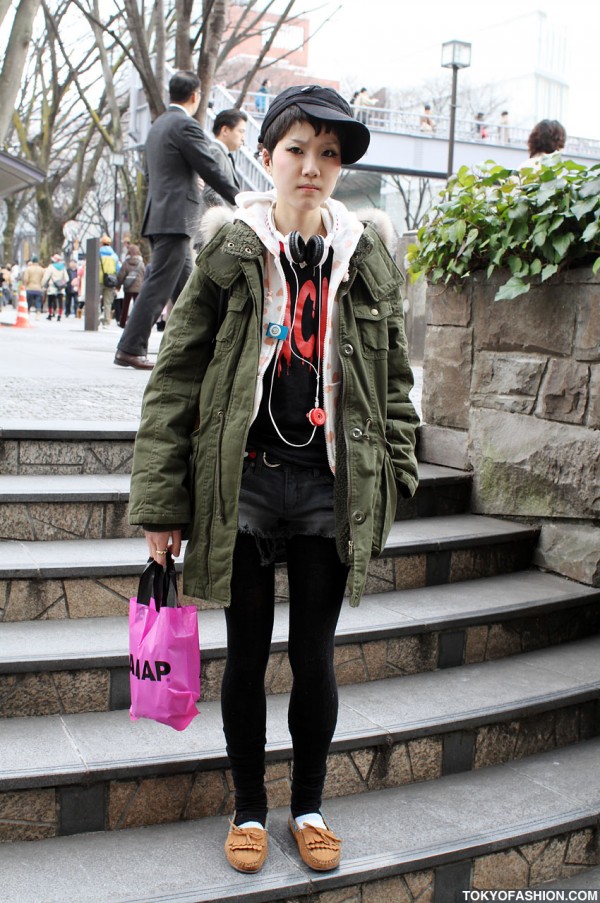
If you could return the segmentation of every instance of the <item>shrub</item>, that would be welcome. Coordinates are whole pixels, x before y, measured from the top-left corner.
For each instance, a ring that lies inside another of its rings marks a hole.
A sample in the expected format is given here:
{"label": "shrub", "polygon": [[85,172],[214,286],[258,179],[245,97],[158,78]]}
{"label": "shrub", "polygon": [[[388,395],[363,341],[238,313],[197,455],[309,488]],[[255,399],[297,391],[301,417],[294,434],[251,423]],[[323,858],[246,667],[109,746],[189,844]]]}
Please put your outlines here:
{"label": "shrub", "polygon": [[463,166],[449,181],[418,230],[416,242],[407,249],[408,271],[412,280],[424,275],[432,283],[458,284],[476,271],[486,270],[488,278],[496,268],[507,267],[507,279],[495,296],[495,300],[512,299],[529,291],[532,279],[538,277],[542,282],[565,267],[592,263],[595,273],[600,267],[600,163],[589,168],[571,161],[549,157],[539,168],[525,168],[519,171],[510,170],[489,161],[477,173]]}

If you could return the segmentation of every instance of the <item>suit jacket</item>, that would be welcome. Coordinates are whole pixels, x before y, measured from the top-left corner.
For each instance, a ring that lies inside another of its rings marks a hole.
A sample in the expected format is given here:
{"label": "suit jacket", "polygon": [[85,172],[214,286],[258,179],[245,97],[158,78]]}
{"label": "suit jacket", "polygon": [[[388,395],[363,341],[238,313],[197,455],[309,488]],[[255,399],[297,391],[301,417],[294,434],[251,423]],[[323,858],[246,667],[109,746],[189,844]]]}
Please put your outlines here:
{"label": "suit jacket", "polygon": [[[223,174],[235,184],[238,192],[242,189],[238,174],[226,148],[221,141],[214,140],[209,147],[209,152],[221,170]],[[222,196],[207,184],[204,188],[202,194],[202,200],[205,208],[223,205],[225,202]]]}
{"label": "suit jacket", "polygon": [[148,192],[142,230],[144,236],[162,234],[184,234],[190,236],[195,232],[201,211],[201,194],[198,182],[198,175],[228,201],[232,204],[239,189],[217,164],[209,151],[210,144],[199,123],[179,107],[172,106],[155,121],[149,131],[145,147],[146,177],[148,184]]}

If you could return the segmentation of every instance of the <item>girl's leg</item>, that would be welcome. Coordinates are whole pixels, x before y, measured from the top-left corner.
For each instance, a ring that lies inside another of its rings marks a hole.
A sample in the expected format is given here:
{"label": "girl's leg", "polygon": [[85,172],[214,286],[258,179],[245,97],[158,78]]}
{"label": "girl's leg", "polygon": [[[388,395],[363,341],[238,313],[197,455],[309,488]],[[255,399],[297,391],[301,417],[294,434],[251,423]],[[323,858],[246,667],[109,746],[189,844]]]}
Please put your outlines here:
{"label": "girl's leg", "polygon": [[239,533],[233,557],[232,600],[230,607],[225,609],[227,632],[227,658],[222,684],[221,701],[225,736],[235,790],[236,825],[255,820],[265,825],[267,812],[267,796],[264,784],[266,729],[266,703],[264,681],[269,655],[274,613],[274,565],[262,566],[255,539],[251,535]]}
{"label": "girl's leg", "polygon": [[125,292],[120,316],[119,321],[119,325],[121,328],[125,328],[127,320],[130,305],[131,301],[134,296],[129,292]]}
{"label": "girl's leg", "polygon": [[335,633],[349,569],[339,561],[334,539],[299,534],[288,542],[288,570],[290,597],[289,656],[293,679],[288,718],[294,753],[291,807],[293,817],[319,811],[325,779],[327,756],[337,720],[338,696],[333,662]]}

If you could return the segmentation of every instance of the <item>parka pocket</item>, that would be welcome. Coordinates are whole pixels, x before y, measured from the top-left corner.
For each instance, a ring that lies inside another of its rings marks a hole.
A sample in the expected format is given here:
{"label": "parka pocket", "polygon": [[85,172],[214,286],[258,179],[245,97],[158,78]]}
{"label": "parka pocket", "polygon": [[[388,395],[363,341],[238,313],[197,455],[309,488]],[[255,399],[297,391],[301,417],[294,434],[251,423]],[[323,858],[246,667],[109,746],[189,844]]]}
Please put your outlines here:
{"label": "parka pocket", "polygon": [[389,349],[388,321],[393,312],[391,302],[382,300],[377,301],[373,300],[370,305],[363,304],[354,306],[355,318],[363,352],[366,358],[380,358],[385,357]]}
{"label": "parka pocket", "polygon": [[384,457],[379,490],[376,494],[373,512],[374,524],[372,546],[372,555],[377,556],[381,554],[384,548],[392,525],[395,519],[397,506],[397,488],[394,469],[390,455],[386,452]]}
{"label": "parka pocket", "polygon": [[239,290],[234,291],[227,302],[227,306],[221,323],[216,336],[216,352],[220,349],[229,350],[236,340],[245,317],[245,306],[250,303],[250,297],[247,289],[244,291]]}

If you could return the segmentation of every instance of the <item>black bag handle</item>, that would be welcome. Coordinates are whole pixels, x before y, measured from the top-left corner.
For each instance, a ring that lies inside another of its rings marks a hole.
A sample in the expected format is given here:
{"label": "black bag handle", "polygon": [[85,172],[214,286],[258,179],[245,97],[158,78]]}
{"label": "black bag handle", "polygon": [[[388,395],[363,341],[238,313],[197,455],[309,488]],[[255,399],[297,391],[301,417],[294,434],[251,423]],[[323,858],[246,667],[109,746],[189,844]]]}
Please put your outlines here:
{"label": "black bag handle", "polygon": [[157,611],[163,606],[173,608],[179,607],[176,569],[171,553],[167,552],[165,568],[150,557],[140,578],[137,597],[137,603],[148,606],[151,598],[154,598]]}

